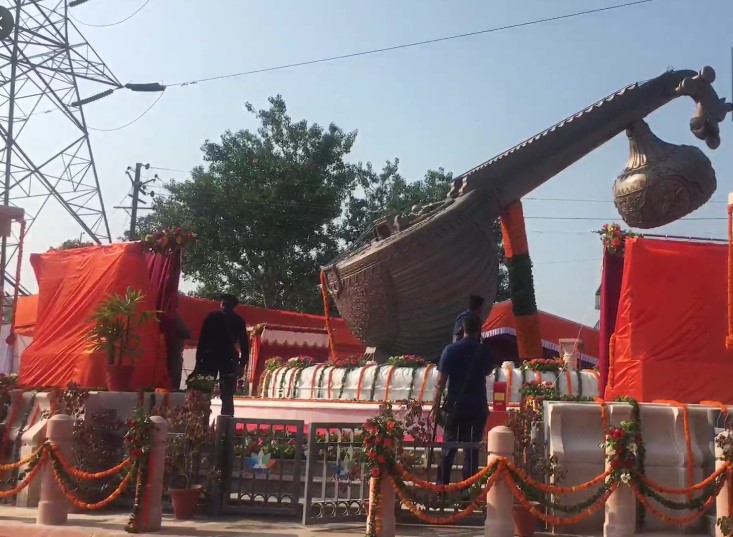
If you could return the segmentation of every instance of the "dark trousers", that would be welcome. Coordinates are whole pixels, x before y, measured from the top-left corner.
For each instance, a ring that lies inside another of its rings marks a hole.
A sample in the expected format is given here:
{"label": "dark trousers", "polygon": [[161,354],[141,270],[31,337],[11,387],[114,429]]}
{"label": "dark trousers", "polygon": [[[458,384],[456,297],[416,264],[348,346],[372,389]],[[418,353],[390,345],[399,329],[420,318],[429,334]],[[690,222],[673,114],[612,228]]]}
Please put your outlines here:
{"label": "dark trousers", "polygon": [[171,388],[173,391],[177,391],[181,389],[181,385],[183,362],[183,352],[178,352],[177,350],[168,354],[168,370],[171,381]]}
{"label": "dark trousers", "polygon": [[[489,416],[485,415],[460,417],[451,420],[444,429],[443,442],[459,442],[476,443],[481,442],[486,421]],[[479,447],[463,447],[463,460],[462,475],[464,480],[469,478],[478,472],[479,458]],[[449,485],[451,476],[451,471],[458,448],[443,449],[443,458],[438,469],[438,484]]]}
{"label": "dark trousers", "polygon": [[233,399],[236,387],[237,380],[234,365],[227,365],[214,369],[204,365],[195,373],[205,376],[212,376],[219,379],[219,388],[221,403],[221,415],[230,416],[234,416],[234,408]]}

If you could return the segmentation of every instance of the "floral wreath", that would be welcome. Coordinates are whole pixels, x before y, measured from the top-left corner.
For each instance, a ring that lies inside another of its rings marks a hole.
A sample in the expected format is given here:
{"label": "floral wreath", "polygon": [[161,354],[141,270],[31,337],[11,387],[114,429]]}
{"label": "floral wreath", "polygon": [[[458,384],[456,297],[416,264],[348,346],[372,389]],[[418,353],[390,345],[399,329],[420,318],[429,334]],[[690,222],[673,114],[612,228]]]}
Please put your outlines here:
{"label": "floral wreath", "polygon": [[609,254],[621,256],[624,254],[625,246],[625,242],[627,238],[636,236],[636,234],[627,230],[622,230],[620,226],[614,223],[615,224],[606,224],[599,230],[595,232],[600,235],[605,251],[609,253]]}
{"label": "floral wreath", "polygon": [[176,228],[168,228],[148,234],[142,239],[141,243],[144,249],[152,251],[159,254],[169,254],[185,247],[196,241],[196,235],[192,232],[183,230],[180,226]]}

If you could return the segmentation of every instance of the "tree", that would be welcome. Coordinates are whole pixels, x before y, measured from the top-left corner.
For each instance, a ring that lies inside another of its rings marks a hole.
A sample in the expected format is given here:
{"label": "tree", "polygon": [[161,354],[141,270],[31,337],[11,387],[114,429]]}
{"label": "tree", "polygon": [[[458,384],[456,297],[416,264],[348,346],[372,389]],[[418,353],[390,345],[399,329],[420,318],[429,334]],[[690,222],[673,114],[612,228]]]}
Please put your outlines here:
{"label": "tree", "polygon": [[[453,174],[441,168],[427,171],[423,179],[408,183],[399,173],[399,159],[391,161],[387,161],[381,172],[375,172],[371,164],[358,165],[356,176],[358,187],[350,193],[345,208],[343,221],[339,228],[339,235],[347,244],[355,241],[379,217],[385,214],[409,213],[414,205],[425,205],[443,200],[449,191],[453,181]],[[508,279],[499,220],[494,221],[494,233],[499,249],[500,264],[497,301],[509,299]]]}
{"label": "tree", "polygon": [[185,251],[183,273],[201,283],[197,293],[203,296],[211,296],[226,290],[248,303],[268,307],[320,313],[322,309],[318,280],[319,268],[335,257],[339,250],[336,221],[341,214],[342,205],[354,182],[354,167],[343,160],[350,153],[357,132],[345,132],[333,123],[327,129],[302,121],[294,122],[289,118],[283,97],[269,98],[270,109],[256,110],[248,103],[245,108],[259,120],[260,126],[256,132],[245,130],[224,133],[218,143],[206,140],[202,148],[208,168],[198,167],[193,170],[191,180],[183,182],[172,181],[166,185],[169,196],[155,197],[151,214],[140,221],[140,229],[147,232],[166,227],[182,227],[196,232],[199,240]]}
{"label": "tree", "polygon": [[[248,304],[322,314],[323,310],[318,282],[319,269],[366,231],[378,216],[387,212],[408,212],[413,205],[422,205],[443,199],[450,188],[453,175],[441,169],[428,171],[422,180],[410,183],[398,173],[399,161],[388,162],[378,174],[369,163],[350,164],[345,161],[355,141],[356,132],[345,132],[333,123],[326,129],[303,120],[294,123],[288,115],[284,99],[279,96],[269,99],[270,109],[256,110],[248,103],[247,110],[261,123],[256,132],[245,130],[224,133],[219,142],[206,141],[201,149],[208,165],[195,168],[189,181],[171,181],[166,186],[167,194],[154,197],[151,213],[139,221],[141,234],[169,227],[181,227],[197,233],[198,240],[184,251],[183,273],[198,283],[197,296],[214,297],[223,291],[231,292]],[[506,289],[506,276],[503,270],[499,289]]]}
{"label": "tree", "polygon": [[63,250],[68,250],[73,249],[82,248],[95,245],[90,241],[85,241],[81,239],[69,239],[60,244],[58,247],[51,247],[48,251]]}

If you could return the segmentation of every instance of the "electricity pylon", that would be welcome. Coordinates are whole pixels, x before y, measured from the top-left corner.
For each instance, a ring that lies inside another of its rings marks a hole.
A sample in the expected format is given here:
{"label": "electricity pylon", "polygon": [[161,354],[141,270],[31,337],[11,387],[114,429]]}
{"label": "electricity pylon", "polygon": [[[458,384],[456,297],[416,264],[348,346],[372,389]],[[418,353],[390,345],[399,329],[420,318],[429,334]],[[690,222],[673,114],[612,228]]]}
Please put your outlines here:
{"label": "electricity pylon", "polygon": [[[64,212],[96,243],[109,242],[111,237],[83,109],[79,83],[87,95],[97,92],[100,85],[108,88],[104,95],[123,86],[68,17],[68,0],[0,0],[0,64],[0,168],[5,176],[2,204],[22,207],[26,212],[27,230],[33,229],[42,211],[55,211],[54,222],[63,221]],[[13,285],[14,271],[10,269],[18,247],[17,236],[2,240],[0,255],[0,283]]]}

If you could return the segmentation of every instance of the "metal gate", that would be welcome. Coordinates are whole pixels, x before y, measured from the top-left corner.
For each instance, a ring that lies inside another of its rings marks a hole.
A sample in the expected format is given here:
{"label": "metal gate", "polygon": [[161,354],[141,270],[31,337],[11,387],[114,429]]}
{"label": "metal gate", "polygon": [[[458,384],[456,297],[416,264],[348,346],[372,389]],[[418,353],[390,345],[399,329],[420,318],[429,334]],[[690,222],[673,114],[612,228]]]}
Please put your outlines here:
{"label": "metal gate", "polygon": [[361,455],[363,448],[361,437],[363,423],[311,423],[308,432],[305,495],[302,521],[304,525],[352,522],[365,522],[369,492],[369,478],[365,473]]}
{"label": "metal gate", "polygon": [[300,513],[300,501],[302,489],[304,446],[304,422],[299,420],[278,420],[219,416],[216,423],[217,435],[217,446],[214,463],[222,471],[218,490],[212,496],[212,514],[274,514],[297,517]]}

